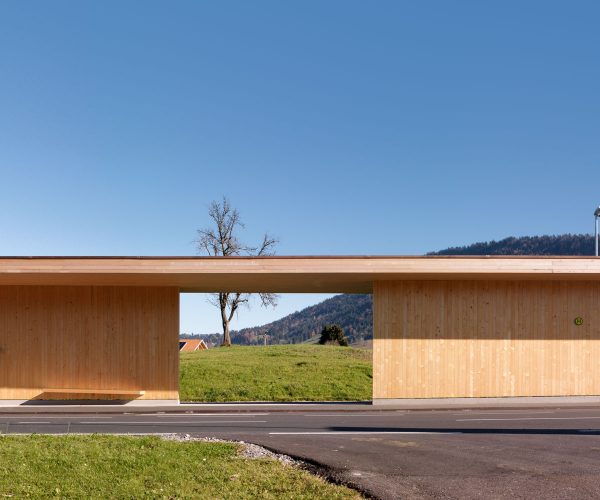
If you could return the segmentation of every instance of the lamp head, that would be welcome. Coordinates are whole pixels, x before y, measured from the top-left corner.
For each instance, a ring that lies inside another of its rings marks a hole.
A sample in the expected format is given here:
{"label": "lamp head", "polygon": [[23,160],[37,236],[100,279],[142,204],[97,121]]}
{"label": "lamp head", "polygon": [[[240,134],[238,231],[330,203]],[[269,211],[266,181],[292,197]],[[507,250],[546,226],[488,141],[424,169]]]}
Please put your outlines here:
{"label": "lamp head", "polygon": [[596,217],[600,217],[600,206],[595,210],[594,215]]}

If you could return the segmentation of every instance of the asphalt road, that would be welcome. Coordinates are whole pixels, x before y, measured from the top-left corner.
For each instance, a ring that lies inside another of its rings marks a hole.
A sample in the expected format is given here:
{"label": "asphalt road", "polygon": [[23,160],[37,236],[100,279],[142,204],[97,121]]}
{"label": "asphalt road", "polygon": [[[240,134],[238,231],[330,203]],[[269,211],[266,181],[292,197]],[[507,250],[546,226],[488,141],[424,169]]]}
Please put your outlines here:
{"label": "asphalt road", "polygon": [[292,406],[289,411],[234,411],[181,413],[59,414],[0,415],[0,433],[182,433],[257,443],[276,451],[319,464],[330,477],[352,485],[377,498],[486,498],[534,498],[555,499],[600,498],[600,408],[413,411],[364,409],[336,407],[335,411],[303,411],[302,406]]}

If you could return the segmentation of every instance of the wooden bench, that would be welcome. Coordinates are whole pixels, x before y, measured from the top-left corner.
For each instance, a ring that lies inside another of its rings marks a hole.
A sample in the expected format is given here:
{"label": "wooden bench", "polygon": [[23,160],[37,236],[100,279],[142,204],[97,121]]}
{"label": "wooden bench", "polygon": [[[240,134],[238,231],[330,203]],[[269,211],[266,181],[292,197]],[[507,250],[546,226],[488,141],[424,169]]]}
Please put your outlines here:
{"label": "wooden bench", "polygon": [[91,389],[69,388],[45,388],[47,389],[42,389],[43,393],[58,394],[93,394],[114,395],[133,396],[137,397],[145,395],[145,391],[141,390],[133,390],[111,389]]}

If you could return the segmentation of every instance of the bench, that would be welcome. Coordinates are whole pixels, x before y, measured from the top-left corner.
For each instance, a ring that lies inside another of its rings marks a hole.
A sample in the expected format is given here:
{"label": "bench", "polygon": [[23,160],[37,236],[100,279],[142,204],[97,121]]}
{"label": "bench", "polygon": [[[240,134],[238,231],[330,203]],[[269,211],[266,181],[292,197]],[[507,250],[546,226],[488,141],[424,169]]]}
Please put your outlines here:
{"label": "bench", "polygon": [[69,388],[45,388],[47,389],[42,389],[43,393],[66,394],[95,394],[114,395],[133,396],[137,397],[145,395],[145,391],[141,390],[133,390],[111,389],[91,389]]}

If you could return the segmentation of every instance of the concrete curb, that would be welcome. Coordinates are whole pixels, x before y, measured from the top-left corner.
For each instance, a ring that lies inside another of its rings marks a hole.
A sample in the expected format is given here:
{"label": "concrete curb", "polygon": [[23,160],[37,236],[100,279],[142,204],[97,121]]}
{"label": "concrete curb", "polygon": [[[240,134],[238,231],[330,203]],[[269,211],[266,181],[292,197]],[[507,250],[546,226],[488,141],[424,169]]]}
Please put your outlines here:
{"label": "concrete curb", "polygon": [[544,407],[565,408],[600,408],[600,397],[592,397],[544,397],[522,398],[467,398],[400,400],[382,400],[355,402],[305,402],[283,403],[258,402],[228,403],[197,403],[132,405],[124,404],[84,404],[78,403],[44,404],[40,402],[26,404],[0,405],[0,415],[21,414],[136,414],[179,413],[183,414],[200,413],[206,414],[263,412],[276,413],[297,413],[340,412],[351,413],[405,411],[429,411],[491,409],[532,409]]}

